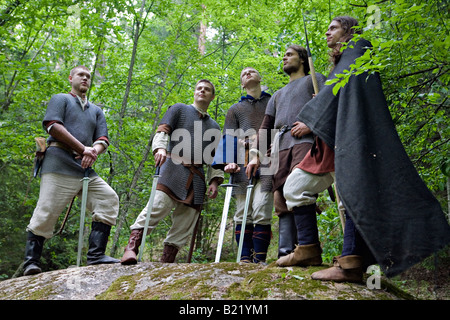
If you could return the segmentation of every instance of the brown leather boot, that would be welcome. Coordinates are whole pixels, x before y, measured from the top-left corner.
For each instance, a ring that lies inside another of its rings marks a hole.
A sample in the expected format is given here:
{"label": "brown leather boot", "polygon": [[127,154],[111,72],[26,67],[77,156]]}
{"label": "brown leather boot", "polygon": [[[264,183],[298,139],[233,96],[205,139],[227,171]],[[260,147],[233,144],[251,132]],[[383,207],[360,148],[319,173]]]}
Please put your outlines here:
{"label": "brown leather boot", "polygon": [[137,255],[139,251],[139,247],[141,244],[144,229],[135,229],[131,231],[130,237],[128,243],[125,249],[124,254],[121,260],[121,264],[126,265],[136,264],[137,262]]}
{"label": "brown leather boot", "polygon": [[165,244],[164,246],[163,253],[160,259],[160,262],[165,263],[173,263],[178,252],[178,248],[175,248],[177,247],[171,245]]}
{"label": "brown leather boot", "polygon": [[340,256],[333,258],[333,267],[323,270],[315,272],[310,277],[315,280],[329,281],[342,282],[362,282],[363,277],[362,264],[362,256],[352,255],[342,257]]}
{"label": "brown leather boot", "polygon": [[276,264],[281,267],[292,266],[317,266],[322,264],[322,260],[321,256],[322,250],[320,246],[320,242],[315,244],[301,245],[297,245],[294,251],[288,255],[282,257],[277,260]]}

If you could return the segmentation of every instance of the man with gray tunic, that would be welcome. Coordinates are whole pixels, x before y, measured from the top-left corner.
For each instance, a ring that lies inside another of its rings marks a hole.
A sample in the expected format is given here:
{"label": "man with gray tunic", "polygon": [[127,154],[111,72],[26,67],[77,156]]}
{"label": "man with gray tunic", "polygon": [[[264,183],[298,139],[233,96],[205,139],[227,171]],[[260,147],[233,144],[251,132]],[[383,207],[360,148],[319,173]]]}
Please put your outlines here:
{"label": "man with gray tunic", "polygon": [[210,198],[215,198],[218,193],[218,186],[223,180],[223,171],[208,167],[208,175],[209,187],[207,192],[203,165],[211,165],[215,150],[220,138],[220,126],[206,113],[210,103],[215,98],[215,87],[209,80],[203,79],[196,83],[194,95],[194,102],[190,105],[179,103],[169,107],[159,124],[158,128],[152,143],[152,148],[155,159],[155,165],[161,167],[157,188],[154,200],[153,207],[149,207],[149,202],[141,212],[132,226],[129,241],[121,261],[122,265],[137,264],[137,256],[142,239],[147,214],[150,214],[149,223],[149,232],[153,230],[161,220],[172,212],[172,225],[164,242],[164,247],[160,262],[173,263],[179,250],[187,241],[192,233],[201,212],[206,191]]}
{"label": "man with gray tunic", "polygon": [[78,66],[71,70],[69,78],[72,88],[69,94],[55,94],[49,102],[43,122],[43,126],[50,136],[47,141],[48,145],[42,165],[39,199],[27,229],[28,235],[26,245],[24,267],[24,275],[36,274],[41,272],[40,263],[44,240],[52,237],[54,227],[60,214],[70,201],[77,195],[81,195],[82,184],[81,180],[84,176],[85,170],[90,170],[89,177],[89,190],[87,198],[87,209],[92,212],[92,229],[89,238],[89,249],[87,255],[87,265],[119,262],[119,260],[106,256],[105,252],[111,226],[115,225],[119,207],[119,199],[114,190],[90,168],[95,163],[97,156],[105,151],[109,144],[107,127],[103,111],[97,106],[87,100],[86,93],[91,83],[91,73],[85,66]]}
{"label": "man with gray tunic", "polygon": [[[291,45],[287,49],[283,58],[283,69],[289,76],[289,83],[275,93],[271,98],[267,106],[265,117],[259,130],[258,148],[251,150],[251,154],[258,155],[253,157],[247,168],[246,172],[249,177],[260,164],[261,160],[266,156],[260,152],[269,146],[262,146],[264,140],[269,141],[269,139],[261,139],[264,132],[268,138],[267,131],[273,129],[280,130],[274,139],[270,160],[272,164],[278,163],[277,167],[270,169],[275,171],[273,177],[274,207],[279,219],[279,246],[278,255],[280,259],[290,254],[295,249],[295,245],[307,251],[316,258],[313,264],[321,264],[321,250],[318,237],[315,204],[305,207],[304,212],[291,211],[287,208],[285,199],[283,195],[283,190],[286,179],[294,168],[304,157],[311,147],[314,140],[311,131],[306,132],[307,128],[301,122],[294,122],[298,113],[307,102],[312,99],[314,92],[312,78],[309,74],[309,67],[306,49],[297,45]],[[322,74],[316,73],[319,88],[323,86],[326,79]]]}
{"label": "man with gray tunic", "polygon": [[[243,216],[245,208],[247,186],[249,182],[246,176],[244,166],[249,161],[246,156],[251,140],[256,139],[257,133],[264,117],[267,104],[270,99],[270,95],[261,89],[261,76],[255,68],[247,67],[242,70],[240,77],[242,86],[246,91],[247,95],[242,97],[239,102],[231,106],[227,113],[224,128],[224,134],[236,137],[241,147],[237,147],[237,152],[241,152],[245,155],[236,155],[238,159],[244,160],[237,163],[227,163],[223,171],[234,174],[234,182],[238,187],[233,188],[233,194],[236,199],[236,211],[234,217],[236,225],[236,240],[239,245]],[[273,204],[273,195],[271,191],[272,181],[271,175],[263,175],[259,173],[253,182],[254,186],[249,205],[240,260],[242,262],[265,263],[271,236],[271,227]]]}

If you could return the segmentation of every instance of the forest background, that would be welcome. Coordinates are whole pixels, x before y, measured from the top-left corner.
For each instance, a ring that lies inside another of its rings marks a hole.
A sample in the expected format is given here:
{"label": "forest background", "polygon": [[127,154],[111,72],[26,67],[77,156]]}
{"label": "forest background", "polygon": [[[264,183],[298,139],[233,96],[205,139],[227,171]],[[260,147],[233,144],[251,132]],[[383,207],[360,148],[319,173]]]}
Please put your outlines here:
{"label": "forest background", "polygon": [[[191,1],[111,0],[73,1],[63,0],[0,0],[0,275],[0,279],[11,278],[23,260],[27,226],[39,196],[39,178],[32,178],[33,161],[36,148],[34,137],[47,137],[41,125],[48,101],[53,94],[70,91],[68,73],[74,66],[84,64],[92,70],[93,79],[88,99],[103,108],[109,128],[111,147],[97,161],[94,168],[116,191],[120,199],[120,211],[117,226],[113,227],[108,247],[110,255],[120,257],[127,242],[131,225],[148,200],[154,172],[154,162],[150,148],[155,129],[161,117],[170,105],[178,102],[192,103],[194,83],[201,78],[210,79],[216,86],[216,97],[208,109],[211,115],[222,127],[227,109],[238,100],[243,93],[239,79],[240,71],[247,66],[255,67],[262,74],[264,89],[272,94],[288,82],[288,77],[282,72],[282,57],[287,46],[292,43],[306,46],[303,17],[305,17],[309,41],[316,71],[328,76],[330,63],[324,34],[332,18],[339,15],[349,15],[357,18],[364,29],[364,35],[374,46],[371,54],[357,64],[360,70],[380,71],[390,111],[407,152],[422,178],[441,203],[444,211],[449,212],[449,114],[448,89],[450,70],[448,56],[450,43],[448,1],[430,0],[367,1],[359,0],[291,0],[285,1],[263,0],[197,0]],[[79,201],[76,201],[63,231],[45,243],[42,261],[44,270],[61,269],[75,264],[79,221]],[[212,262],[214,258],[225,190],[221,188],[218,198],[207,202],[200,223],[192,262]],[[318,199],[322,212],[318,217],[325,258],[327,262],[340,253],[342,242],[341,224],[335,206],[326,192]],[[171,220],[168,216],[148,238],[144,259],[157,261]],[[222,261],[235,261],[236,245],[233,241],[232,206],[230,211]],[[278,219],[274,216],[272,244],[269,259],[276,259]],[[180,262],[185,261],[188,244],[177,257]],[[86,236],[90,227],[90,219],[86,219]],[[63,211],[57,229],[64,216]]]}

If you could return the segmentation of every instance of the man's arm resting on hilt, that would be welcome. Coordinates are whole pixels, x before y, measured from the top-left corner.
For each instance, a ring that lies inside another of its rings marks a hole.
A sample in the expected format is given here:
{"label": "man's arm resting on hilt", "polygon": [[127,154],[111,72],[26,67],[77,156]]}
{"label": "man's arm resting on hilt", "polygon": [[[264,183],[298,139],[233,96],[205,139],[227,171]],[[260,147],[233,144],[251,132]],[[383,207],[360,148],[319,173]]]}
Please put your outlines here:
{"label": "man's arm resting on hilt", "polygon": [[48,133],[57,140],[65,144],[77,153],[82,157],[82,162],[81,166],[84,168],[91,166],[97,158],[99,149],[100,150],[105,147],[101,144],[97,144],[93,147],[89,147],[85,146],[72,135],[62,124],[58,123],[53,123],[48,129]]}
{"label": "man's arm resting on hilt", "polygon": [[234,163],[229,163],[225,165],[224,170],[225,172],[230,173],[237,173],[241,170],[238,164]]}

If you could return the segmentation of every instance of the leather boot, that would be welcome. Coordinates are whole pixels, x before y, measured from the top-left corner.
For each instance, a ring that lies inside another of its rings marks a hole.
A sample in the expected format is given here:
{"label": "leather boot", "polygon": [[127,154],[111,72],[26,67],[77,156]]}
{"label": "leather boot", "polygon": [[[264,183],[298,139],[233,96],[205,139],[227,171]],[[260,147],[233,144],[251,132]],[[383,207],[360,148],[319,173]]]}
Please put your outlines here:
{"label": "leather boot", "polygon": [[295,248],[294,252],[286,256],[279,258],[276,262],[277,265],[281,267],[292,266],[317,266],[322,264],[322,260],[321,256],[322,250],[320,246],[320,242],[315,244],[299,245]]}
{"label": "leather boot", "polygon": [[252,239],[254,251],[253,259],[253,263],[265,263],[267,255],[267,253],[271,238],[271,225],[266,225],[256,224],[254,227]]}
{"label": "leather boot", "polygon": [[178,248],[175,248],[177,247],[171,245],[165,244],[164,246],[163,253],[160,259],[160,262],[165,263],[173,263],[178,252]]}
{"label": "leather boot", "polygon": [[143,231],[145,229],[133,229],[131,232],[128,243],[124,251],[124,252],[123,256],[120,262],[124,265],[129,265],[136,264],[137,262],[137,255],[142,241]]}
{"label": "leather boot", "polygon": [[92,221],[91,232],[89,238],[89,248],[87,254],[87,265],[104,264],[118,263],[121,261],[105,255],[107,243],[110,232],[111,226],[103,223]]}
{"label": "leather boot", "polygon": [[[253,250],[254,251],[252,236],[253,237],[254,226],[251,224],[246,224],[245,229],[244,239],[242,249],[240,260],[240,262],[247,263],[253,262],[252,261]],[[241,230],[242,224],[237,224],[236,227],[235,233],[235,237],[238,247],[240,242]]]}
{"label": "leather boot", "polygon": [[294,216],[292,212],[284,212],[279,215],[279,241],[278,254],[278,258],[285,256],[293,252],[295,248],[295,246],[298,242],[297,237],[297,230],[295,224]]}
{"label": "leather boot", "polygon": [[329,281],[342,282],[362,282],[363,276],[363,272],[362,265],[363,261],[362,256],[352,255],[342,257],[340,256],[333,258],[333,267],[315,272],[310,277],[315,280]]}
{"label": "leather boot", "polygon": [[37,274],[42,272],[40,265],[40,259],[42,252],[43,246],[45,239],[44,237],[36,235],[29,231],[27,235],[27,239],[25,251],[25,255],[23,268],[24,270],[23,275],[25,276]]}
{"label": "leather boot", "polygon": [[294,207],[292,211],[293,211],[294,219],[297,231],[298,245],[304,245],[318,243],[319,241],[319,237],[317,224],[316,211],[316,203],[309,205]]}

